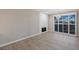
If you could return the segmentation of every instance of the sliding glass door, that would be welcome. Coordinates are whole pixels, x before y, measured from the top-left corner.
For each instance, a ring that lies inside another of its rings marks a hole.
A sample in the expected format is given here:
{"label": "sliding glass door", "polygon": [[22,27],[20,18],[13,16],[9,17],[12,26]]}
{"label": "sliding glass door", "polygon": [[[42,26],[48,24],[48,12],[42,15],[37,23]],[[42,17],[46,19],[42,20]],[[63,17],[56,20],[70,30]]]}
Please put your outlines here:
{"label": "sliding glass door", "polygon": [[55,31],[58,32],[58,21],[57,17],[54,17],[55,21],[54,20]]}
{"label": "sliding glass door", "polygon": [[69,29],[70,27],[69,31],[70,29],[70,34],[75,34],[75,25],[76,27],[75,23],[76,23],[75,19],[75,15],[69,15]]}
{"label": "sliding glass door", "polygon": [[77,24],[76,19],[77,21],[76,17],[76,13],[70,13],[68,14],[55,15],[54,18],[54,31],[59,32],[67,33],[72,34],[76,34]]}

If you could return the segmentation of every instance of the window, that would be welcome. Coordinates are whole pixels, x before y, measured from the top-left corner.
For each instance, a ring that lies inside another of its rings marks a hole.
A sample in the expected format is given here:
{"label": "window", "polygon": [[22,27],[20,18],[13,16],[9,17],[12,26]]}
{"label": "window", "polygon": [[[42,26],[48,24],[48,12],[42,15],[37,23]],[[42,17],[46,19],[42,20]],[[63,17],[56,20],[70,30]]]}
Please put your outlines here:
{"label": "window", "polygon": [[68,14],[55,15],[54,18],[54,22],[55,26],[54,24],[54,30],[57,32],[61,32],[65,33],[76,34],[76,25],[77,27],[76,22],[76,13],[70,13]]}
{"label": "window", "polygon": [[58,31],[58,24],[55,24],[55,31],[59,32]]}
{"label": "window", "polygon": [[55,23],[58,23],[58,21],[57,17],[54,17]]}

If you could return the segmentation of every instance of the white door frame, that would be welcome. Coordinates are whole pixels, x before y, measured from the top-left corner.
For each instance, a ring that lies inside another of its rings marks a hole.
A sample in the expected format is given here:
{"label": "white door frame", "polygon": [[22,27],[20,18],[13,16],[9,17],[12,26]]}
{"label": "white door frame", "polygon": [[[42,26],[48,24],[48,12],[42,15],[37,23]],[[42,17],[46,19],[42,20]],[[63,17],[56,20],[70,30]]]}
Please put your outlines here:
{"label": "white door frame", "polygon": [[[77,36],[78,35],[77,32],[77,13],[75,12],[71,12],[73,13],[69,13],[61,14],[53,15],[53,31],[56,32],[54,29],[55,29],[54,25],[55,25],[54,21],[54,17],[57,16],[62,16],[67,15],[71,15],[75,14],[75,34],[72,35]],[[70,34],[69,31],[70,32],[68,27],[68,33],[70,36]],[[58,24],[59,26],[59,22],[58,20]],[[69,22],[68,20],[68,24],[69,26]],[[59,33],[59,29],[58,27],[58,31]],[[69,18],[68,17],[68,19],[69,19]],[[61,31],[61,33],[62,33],[62,32]]]}

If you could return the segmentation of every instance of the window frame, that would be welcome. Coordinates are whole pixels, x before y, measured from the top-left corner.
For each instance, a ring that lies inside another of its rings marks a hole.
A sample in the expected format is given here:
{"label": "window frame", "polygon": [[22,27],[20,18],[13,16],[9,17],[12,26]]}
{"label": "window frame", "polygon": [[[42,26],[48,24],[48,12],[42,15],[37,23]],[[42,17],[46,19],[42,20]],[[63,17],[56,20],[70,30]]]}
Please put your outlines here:
{"label": "window frame", "polygon": [[[70,27],[69,26],[71,25],[75,25],[75,34],[73,35],[77,36],[77,31],[78,33],[77,28],[77,13],[75,12],[73,12],[71,13],[59,14],[53,15],[53,22],[55,22],[54,19],[54,17],[58,17],[68,15],[75,15],[75,24],[70,24],[69,21],[69,16],[68,18],[68,34],[70,34],[70,29],[69,31]],[[59,23],[59,19],[57,25],[58,23],[58,33],[59,31],[59,24],[66,25],[67,25],[67,24]],[[53,28],[53,29],[55,33],[54,27],[55,29],[54,25]],[[55,25],[57,23],[52,23]]]}

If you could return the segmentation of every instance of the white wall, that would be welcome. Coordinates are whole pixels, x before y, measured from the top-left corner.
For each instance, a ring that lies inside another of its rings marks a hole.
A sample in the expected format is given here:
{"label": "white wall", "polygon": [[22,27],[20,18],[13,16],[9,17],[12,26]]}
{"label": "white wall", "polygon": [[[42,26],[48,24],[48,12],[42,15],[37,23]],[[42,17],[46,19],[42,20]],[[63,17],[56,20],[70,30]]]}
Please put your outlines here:
{"label": "white wall", "polygon": [[54,31],[53,27],[54,28],[53,24],[54,26],[53,15],[49,15],[48,25],[48,29],[51,33],[52,32]]}
{"label": "white wall", "polygon": [[46,27],[48,31],[48,15],[43,13],[40,13],[40,32],[42,27]]}
{"label": "white wall", "polygon": [[40,28],[39,19],[40,14],[36,12],[32,12],[24,10],[0,10],[0,45],[10,42],[23,38],[28,36],[36,34],[40,32]]}

